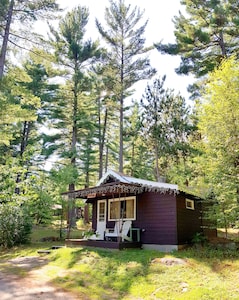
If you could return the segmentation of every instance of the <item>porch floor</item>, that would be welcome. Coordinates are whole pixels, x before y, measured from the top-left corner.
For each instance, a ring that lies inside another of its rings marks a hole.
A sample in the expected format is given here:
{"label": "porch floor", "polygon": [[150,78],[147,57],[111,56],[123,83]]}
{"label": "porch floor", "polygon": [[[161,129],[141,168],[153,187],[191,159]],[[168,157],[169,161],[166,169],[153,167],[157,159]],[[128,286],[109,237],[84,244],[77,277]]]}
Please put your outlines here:
{"label": "porch floor", "polygon": [[66,246],[74,246],[79,247],[83,246],[90,247],[96,247],[112,249],[116,249],[120,250],[128,248],[137,248],[141,249],[141,244],[142,243],[133,241],[131,242],[127,241],[121,242],[115,241],[95,240],[74,239],[73,239],[66,239],[65,242]]}

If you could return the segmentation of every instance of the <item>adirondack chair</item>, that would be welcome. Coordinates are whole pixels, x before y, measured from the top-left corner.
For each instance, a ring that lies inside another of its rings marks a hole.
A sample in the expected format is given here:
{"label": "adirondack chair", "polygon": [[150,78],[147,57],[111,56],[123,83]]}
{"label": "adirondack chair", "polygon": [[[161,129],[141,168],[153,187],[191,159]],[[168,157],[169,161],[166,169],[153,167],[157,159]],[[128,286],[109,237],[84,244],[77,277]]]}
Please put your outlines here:
{"label": "adirondack chair", "polygon": [[127,236],[128,233],[132,224],[132,221],[124,221],[123,224],[121,222],[123,221],[116,221],[115,224],[114,231],[110,232],[105,232],[105,236],[106,240],[109,240],[113,238],[121,238],[122,241],[127,240],[127,241],[131,241],[130,237]]}

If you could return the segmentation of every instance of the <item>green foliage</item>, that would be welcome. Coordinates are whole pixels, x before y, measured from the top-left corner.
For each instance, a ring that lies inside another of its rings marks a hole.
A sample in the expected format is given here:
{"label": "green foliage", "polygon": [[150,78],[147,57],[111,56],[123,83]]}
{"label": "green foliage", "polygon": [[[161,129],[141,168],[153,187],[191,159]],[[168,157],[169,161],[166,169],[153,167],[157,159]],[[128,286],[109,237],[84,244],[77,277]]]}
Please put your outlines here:
{"label": "green foliage", "polygon": [[[64,83],[58,95],[58,100],[54,103],[54,107],[51,116],[55,128],[58,134],[54,136],[50,149],[60,157],[65,164],[71,164],[73,168],[77,167],[89,176],[83,179],[88,185],[90,181],[89,177],[92,172],[90,162],[94,165],[95,153],[94,149],[95,143],[95,124],[97,120],[95,116],[95,104],[92,100],[90,89],[92,85],[89,75],[89,64],[93,67],[95,62],[99,57],[101,53],[99,47],[98,42],[86,41],[85,38],[86,26],[88,22],[89,12],[87,8],[83,6],[78,6],[71,11],[60,21],[58,30],[52,29],[52,38],[51,43],[53,47],[56,61],[60,67],[64,69],[61,75]],[[75,177],[70,184],[75,184]],[[53,147],[57,144],[57,147]]]}
{"label": "green foliage", "polygon": [[32,221],[29,215],[28,207],[24,204],[20,204],[16,202],[11,203],[10,201],[5,203],[0,203],[0,246],[7,248],[12,247],[19,244],[23,244],[28,242],[31,231],[32,225]]}
{"label": "green foliage", "polygon": [[185,6],[186,14],[180,12],[179,15],[174,17],[176,44],[164,44],[160,43],[156,44],[156,47],[161,53],[181,56],[181,61],[180,65],[176,70],[177,73],[182,74],[193,74],[197,77],[201,77],[211,71],[217,66],[219,65],[223,57],[227,57],[238,51],[238,46],[237,39],[239,31],[238,20],[238,4],[236,0],[230,1],[221,0],[217,1],[212,0],[208,1],[200,0],[182,0],[181,4]]}
{"label": "green foliage", "polygon": [[238,122],[239,116],[238,90],[239,78],[239,65],[233,57],[222,63],[220,68],[212,73],[209,78],[207,88],[201,108],[199,118],[199,126],[203,142],[204,156],[202,161],[204,169],[204,177],[208,187],[209,193],[213,193],[214,197],[218,204],[217,211],[217,217],[220,224],[226,227],[231,223],[236,221],[238,212],[238,199],[239,183],[238,179],[239,165],[238,138],[239,126]]}
{"label": "green foliage", "polygon": [[195,234],[194,235],[192,239],[192,243],[195,244],[202,244],[206,242],[207,240],[207,239],[203,234],[202,232],[198,232]]}
{"label": "green foliage", "polygon": [[[148,147],[148,144],[143,134],[142,114],[142,110],[140,104],[135,101],[128,111],[125,117],[125,126],[124,130],[125,144],[125,155],[124,172],[129,175],[139,178],[145,178],[153,180],[154,178],[152,173],[153,165],[153,159],[150,147]],[[141,158],[144,157],[144,159]]]}
{"label": "green foliage", "polygon": [[103,73],[106,79],[107,77],[107,82],[111,84],[112,97],[118,102],[119,118],[118,126],[119,130],[119,140],[118,147],[119,171],[123,172],[124,142],[124,99],[128,96],[132,94],[132,86],[138,81],[151,78],[157,71],[150,65],[150,61],[146,54],[153,48],[151,47],[145,47],[145,42],[144,33],[147,25],[147,21],[141,24],[143,14],[137,6],[131,8],[131,5],[126,5],[125,1],[114,1],[112,0],[109,7],[106,8],[105,13],[106,28],[104,28],[97,18],[96,21],[96,25],[102,37],[106,42],[110,48],[106,55],[106,62],[103,68]]}
{"label": "green foliage", "polygon": [[184,98],[179,95],[174,95],[174,90],[164,89],[164,83],[166,78],[165,76],[161,79],[155,79],[152,85],[148,84],[148,85],[141,101],[141,105],[143,109],[142,114],[142,123],[144,127],[142,136],[154,155],[156,177],[157,181],[162,175],[167,177],[168,169],[172,168],[173,165],[178,163],[179,159],[183,159],[190,153],[191,149],[189,142],[189,135],[193,132],[194,128],[190,119],[190,113]]}
{"label": "green foliage", "polygon": [[0,30],[5,34],[1,34],[2,38],[0,41],[0,77],[3,78],[3,70],[6,63],[6,57],[10,57],[9,53],[11,52],[12,48],[9,47],[9,40],[11,40],[11,46],[14,45],[14,47],[23,49],[32,48],[32,44],[38,42],[38,46],[44,44],[42,36],[35,32],[31,36],[31,26],[34,21],[41,20],[45,18],[49,19],[53,18],[54,12],[59,11],[59,6],[55,0],[37,0],[33,2],[29,1],[15,1],[7,1],[1,2],[1,7],[2,9],[0,15]]}
{"label": "green foliage", "polygon": [[15,136],[14,135],[16,130],[19,131],[19,125],[21,122],[28,121],[30,122],[36,120],[36,111],[32,109],[32,107],[39,108],[39,98],[32,95],[30,91],[19,84],[20,81],[25,83],[31,81],[27,74],[20,68],[9,69],[8,75],[0,81],[0,134],[0,145],[2,144],[9,145],[11,140],[13,140]]}
{"label": "green foliage", "polygon": [[30,198],[29,203],[29,213],[32,218],[33,218],[35,223],[38,224],[48,224],[52,221],[53,211],[53,206],[55,202],[52,195],[49,180],[44,176],[41,178],[37,178],[35,175],[31,180],[31,185],[30,189],[31,189],[28,193],[30,194],[29,197]]}

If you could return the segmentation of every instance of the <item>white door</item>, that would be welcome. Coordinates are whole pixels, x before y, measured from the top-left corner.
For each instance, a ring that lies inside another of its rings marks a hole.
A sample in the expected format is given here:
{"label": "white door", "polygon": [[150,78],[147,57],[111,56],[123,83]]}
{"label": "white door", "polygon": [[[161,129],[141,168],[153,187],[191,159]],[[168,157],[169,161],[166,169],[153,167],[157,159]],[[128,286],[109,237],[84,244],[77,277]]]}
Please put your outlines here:
{"label": "white door", "polygon": [[104,234],[106,227],[106,200],[100,200],[98,201],[97,214],[97,230],[98,238],[103,240],[104,238]]}

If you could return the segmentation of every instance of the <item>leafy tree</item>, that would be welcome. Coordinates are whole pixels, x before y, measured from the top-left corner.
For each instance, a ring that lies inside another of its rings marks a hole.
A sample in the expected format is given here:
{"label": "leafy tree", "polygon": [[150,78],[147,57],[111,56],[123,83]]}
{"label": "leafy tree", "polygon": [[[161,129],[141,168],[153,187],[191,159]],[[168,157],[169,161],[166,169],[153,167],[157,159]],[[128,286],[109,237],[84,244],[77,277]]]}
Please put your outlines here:
{"label": "leafy tree", "polygon": [[49,179],[49,177],[47,173],[43,171],[39,171],[31,176],[31,186],[29,192],[31,191],[31,197],[29,201],[29,214],[34,221],[36,225],[43,224],[48,224],[52,221],[53,213],[53,207],[56,202],[53,195],[52,183]]}
{"label": "leafy tree", "polygon": [[22,180],[18,183],[19,191],[20,191],[17,195],[15,192],[16,184],[16,180],[17,174],[22,174],[22,179],[26,177],[27,170],[20,165],[19,158],[11,157],[6,152],[4,162],[0,164],[0,191],[1,189],[0,198],[0,245],[4,247],[11,247],[15,245],[20,244],[26,243],[29,239],[29,235],[31,231],[32,225],[32,219],[30,215],[29,206],[29,202],[33,195],[30,189],[31,185],[31,179],[29,175],[28,180]]}
{"label": "leafy tree", "polygon": [[176,164],[180,157],[185,157],[190,150],[187,139],[193,128],[190,122],[190,118],[189,109],[186,104],[184,98],[179,95],[175,95],[173,90],[163,88],[166,77],[165,76],[161,79],[155,79],[152,85],[148,84],[148,85],[141,101],[141,104],[143,108],[143,115],[144,135],[154,155],[155,165],[155,176],[156,180],[161,180],[162,176],[167,176],[167,169],[169,166],[170,159]]}
{"label": "leafy tree", "polygon": [[238,90],[239,78],[239,67],[238,63],[234,57],[223,61],[220,68],[210,74],[206,91],[199,115],[199,126],[202,137],[204,152],[204,160],[202,161],[205,172],[204,177],[206,181],[208,189],[214,196],[218,204],[217,217],[219,224],[226,227],[237,219],[238,210],[239,190],[238,172],[239,170],[239,138],[238,134],[239,130],[239,126],[238,122],[239,116]]}
{"label": "leafy tree", "polygon": [[176,70],[177,73],[182,74],[193,74],[197,77],[203,76],[220,64],[223,58],[230,56],[233,53],[238,53],[238,42],[239,26],[238,11],[239,13],[238,1],[233,0],[229,1],[225,0],[181,0],[181,4],[185,6],[186,10],[186,16],[180,12],[179,15],[174,18],[175,29],[174,33],[176,38],[176,42],[172,44],[166,44],[160,43],[156,44],[156,48],[163,54],[178,55],[182,56],[180,65]]}
{"label": "leafy tree", "polygon": [[32,225],[32,221],[29,217],[29,213],[26,206],[18,203],[0,203],[0,246],[7,248],[13,247],[13,246],[29,242]]}
{"label": "leafy tree", "polygon": [[102,37],[110,47],[107,56],[108,61],[105,67],[105,72],[110,79],[112,87],[113,96],[119,104],[119,127],[120,131],[119,136],[119,171],[123,172],[123,133],[124,111],[124,99],[131,94],[133,84],[140,80],[147,79],[153,76],[156,72],[150,65],[149,59],[145,54],[152,49],[151,47],[145,48],[145,39],[143,36],[147,23],[147,21],[140,25],[140,21],[142,20],[143,14],[137,6],[131,9],[131,5],[126,5],[124,0],[115,1],[110,0],[110,7],[106,8],[105,13],[105,20],[108,28],[104,28],[97,18],[96,21],[96,25]]}

